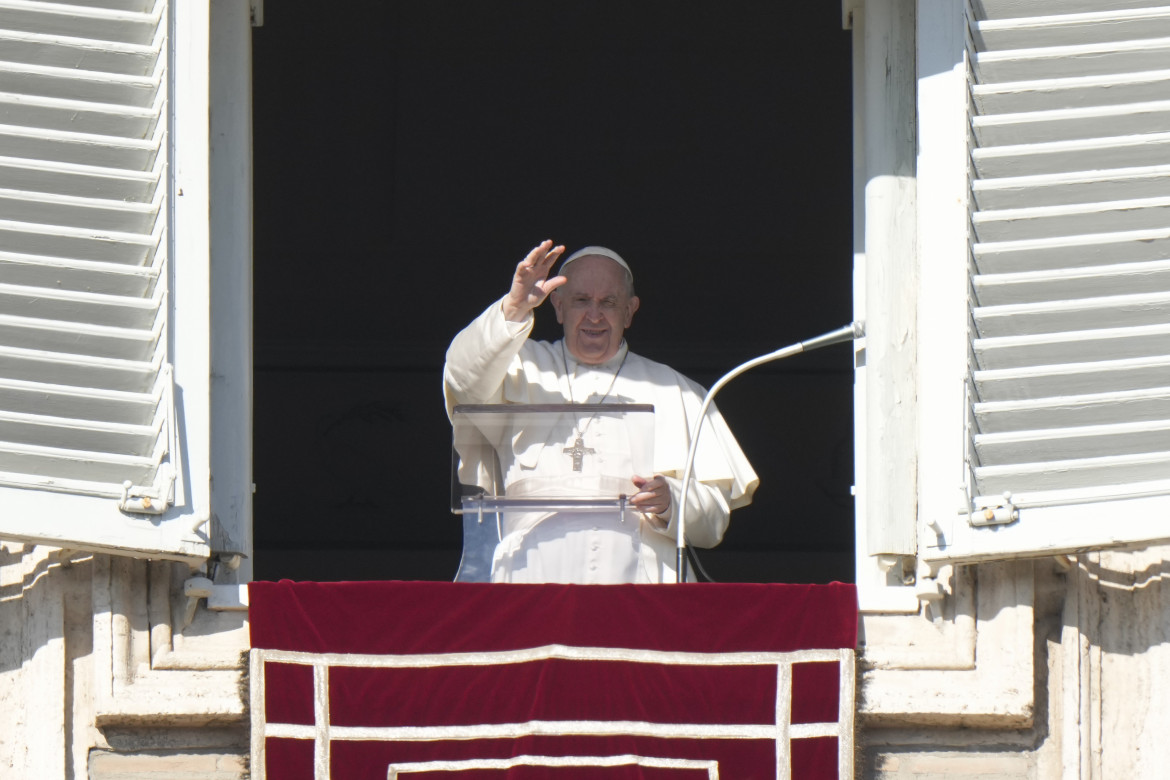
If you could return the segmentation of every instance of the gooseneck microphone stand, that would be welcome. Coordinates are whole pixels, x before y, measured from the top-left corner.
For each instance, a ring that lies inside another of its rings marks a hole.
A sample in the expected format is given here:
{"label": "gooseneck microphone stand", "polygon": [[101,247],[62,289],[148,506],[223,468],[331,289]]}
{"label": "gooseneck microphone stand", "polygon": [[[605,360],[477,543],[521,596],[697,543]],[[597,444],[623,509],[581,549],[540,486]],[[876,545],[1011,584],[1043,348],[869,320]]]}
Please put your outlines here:
{"label": "gooseneck microphone stand", "polygon": [[864,335],[863,322],[853,322],[851,324],[806,341],[794,344],[748,361],[731,370],[717,381],[705,395],[691,439],[680,491],[680,502],[677,529],[677,583],[685,582],[687,578],[686,543],[685,535],[686,509],[699,437],[709,407],[716,393],[737,376],[759,365],[823,347],[859,338]]}

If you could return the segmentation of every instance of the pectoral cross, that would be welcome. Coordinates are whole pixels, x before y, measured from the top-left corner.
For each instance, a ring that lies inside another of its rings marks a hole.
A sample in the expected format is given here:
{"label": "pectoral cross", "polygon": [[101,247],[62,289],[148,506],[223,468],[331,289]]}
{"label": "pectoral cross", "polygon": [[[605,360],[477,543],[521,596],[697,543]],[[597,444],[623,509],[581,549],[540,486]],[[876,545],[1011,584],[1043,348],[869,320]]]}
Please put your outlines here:
{"label": "pectoral cross", "polygon": [[581,472],[583,467],[583,456],[587,454],[595,454],[595,450],[584,446],[582,435],[577,437],[573,446],[564,448],[563,452],[572,456],[573,462],[572,471]]}

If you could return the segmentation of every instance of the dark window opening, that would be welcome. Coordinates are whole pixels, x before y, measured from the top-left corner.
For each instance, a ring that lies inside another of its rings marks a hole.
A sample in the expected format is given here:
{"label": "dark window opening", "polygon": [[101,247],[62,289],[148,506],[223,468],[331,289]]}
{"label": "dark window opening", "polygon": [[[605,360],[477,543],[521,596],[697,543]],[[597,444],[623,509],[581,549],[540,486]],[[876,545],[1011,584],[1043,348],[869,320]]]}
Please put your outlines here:
{"label": "dark window opening", "polygon": [[[671,365],[707,386],[743,360],[842,326],[852,319],[850,40],[836,3],[702,2],[488,3],[420,0],[358,2],[337,8],[303,0],[271,6],[254,34],[255,152],[255,573],[256,579],[452,579],[459,561],[461,521],[448,510],[450,428],[443,410],[439,372],[451,335],[506,291],[515,263],[538,241],[549,237],[572,248],[599,242],[619,251],[634,266],[642,308],[628,336],[633,350]],[[852,373],[849,347],[837,346],[760,368],[731,382],[717,402],[762,479],[753,505],[735,512],[723,545],[700,556],[717,581],[822,582],[853,579]],[[555,317],[538,311],[538,336],[556,338]]]}

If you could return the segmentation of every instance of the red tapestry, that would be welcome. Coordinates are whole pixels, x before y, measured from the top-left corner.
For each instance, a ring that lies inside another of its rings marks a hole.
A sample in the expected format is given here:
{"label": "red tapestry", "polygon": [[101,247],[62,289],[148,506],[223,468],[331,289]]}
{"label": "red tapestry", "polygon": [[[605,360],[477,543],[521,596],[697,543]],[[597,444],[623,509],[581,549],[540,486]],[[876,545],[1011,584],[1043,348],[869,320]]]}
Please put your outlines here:
{"label": "red tapestry", "polygon": [[405,582],[299,583],[254,582],[249,585],[251,638],[252,777],[258,780],[681,780],[847,780],[853,776],[854,651],[858,607],[854,586],[715,584],[591,586]]}

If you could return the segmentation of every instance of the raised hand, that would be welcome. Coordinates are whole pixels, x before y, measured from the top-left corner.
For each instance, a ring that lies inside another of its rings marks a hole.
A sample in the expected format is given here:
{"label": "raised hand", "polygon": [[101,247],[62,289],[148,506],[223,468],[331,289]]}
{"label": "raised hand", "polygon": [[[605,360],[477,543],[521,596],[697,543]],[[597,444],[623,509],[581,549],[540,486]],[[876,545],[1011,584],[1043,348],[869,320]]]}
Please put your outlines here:
{"label": "raised hand", "polygon": [[506,320],[516,322],[524,321],[530,312],[541,304],[553,290],[565,283],[567,279],[563,276],[548,278],[548,274],[565,249],[563,245],[553,246],[552,240],[545,240],[531,251],[517,266],[509,294],[503,301],[503,308]]}

